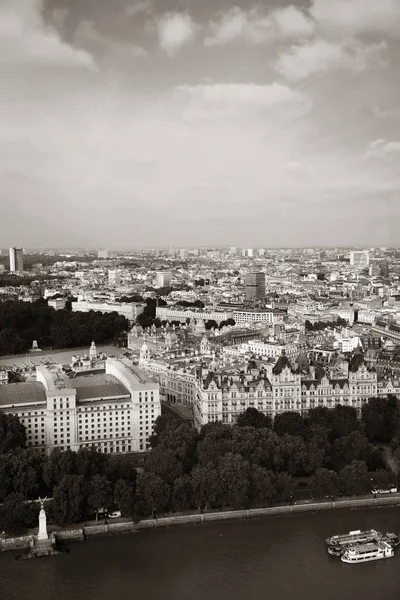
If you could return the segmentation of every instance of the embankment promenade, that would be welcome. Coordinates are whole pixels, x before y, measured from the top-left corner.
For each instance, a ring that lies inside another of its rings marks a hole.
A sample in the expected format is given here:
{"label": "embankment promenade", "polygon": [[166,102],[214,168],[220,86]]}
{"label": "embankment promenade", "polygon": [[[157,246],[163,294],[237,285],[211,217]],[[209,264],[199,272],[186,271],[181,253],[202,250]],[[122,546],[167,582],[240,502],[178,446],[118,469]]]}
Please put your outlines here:
{"label": "embankment promenade", "polygon": [[[54,531],[57,542],[84,541],[96,536],[137,532],[142,530],[188,524],[201,524],[216,521],[243,519],[265,516],[269,516],[341,509],[349,509],[397,506],[400,505],[400,493],[375,498],[367,497],[344,498],[333,501],[314,501],[281,506],[242,510],[195,513],[175,516],[169,516],[151,519],[144,519],[136,523],[131,520],[121,521],[117,523],[91,525],[82,527],[66,528]],[[28,549],[32,535],[26,535],[18,537],[5,537],[0,540],[0,551]]]}

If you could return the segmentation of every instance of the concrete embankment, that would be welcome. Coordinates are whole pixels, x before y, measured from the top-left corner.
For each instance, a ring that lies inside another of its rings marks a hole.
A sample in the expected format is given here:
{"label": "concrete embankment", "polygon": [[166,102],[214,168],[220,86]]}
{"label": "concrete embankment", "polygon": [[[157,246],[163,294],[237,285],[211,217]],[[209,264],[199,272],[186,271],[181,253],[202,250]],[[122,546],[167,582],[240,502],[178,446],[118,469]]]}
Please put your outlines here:
{"label": "concrete embankment", "polygon": [[[208,522],[250,518],[257,517],[318,511],[325,510],[364,508],[372,507],[395,506],[400,505],[400,494],[390,496],[374,498],[358,498],[340,499],[336,501],[318,501],[288,505],[244,510],[208,512],[158,518],[154,519],[145,519],[136,523],[129,521],[114,523],[93,525],[75,529],[65,529],[54,532],[57,541],[63,543],[71,541],[83,541],[94,536],[129,533],[152,528],[189,524],[200,524]],[[0,539],[0,551],[28,549],[32,536],[20,536],[22,537],[6,538]]]}

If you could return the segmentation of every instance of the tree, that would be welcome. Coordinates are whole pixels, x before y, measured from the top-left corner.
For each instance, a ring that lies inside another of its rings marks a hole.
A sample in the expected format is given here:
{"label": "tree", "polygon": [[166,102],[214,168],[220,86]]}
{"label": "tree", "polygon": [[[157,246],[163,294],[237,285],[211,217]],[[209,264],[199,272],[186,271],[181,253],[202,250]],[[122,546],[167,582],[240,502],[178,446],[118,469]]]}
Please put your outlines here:
{"label": "tree", "polygon": [[183,475],[174,481],[172,489],[171,502],[172,510],[181,512],[188,509],[192,507],[193,494],[192,481],[190,475]]}
{"label": "tree", "polygon": [[208,320],[205,324],[205,328],[208,330],[214,329],[218,329],[218,323],[214,320]]}
{"label": "tree", "polygon": [[53,496],[53,507],[55,519],[58,524],[62,526],[67,524],[76,522],[83,518],[86,513],[87,504],[86,501],[86,483],[83,475],[64,475],[60,482],[55,486]]}
{"label": "tree", "polygon": [[249,480],[250,484],[249,495],[250,505],[257,507],[263,507],[268,506],[274,496],[276,496],[276,489],[274,483],[274,477],[273,472],[257,465],[252,465],[250,471],[250,476]]}
{"label": "tree", "polygon": [[199,509],[204,508],[218,508],[224,505],[223,491],[218,472],[213,465],[210,464],[206,466],[198,466],[194,468],[191,474],[193,493],[193,500],[195,504]]}
{"label": "tree", "polygon": [[250,495],[250,463],[244,459],[240,454],[236,454],[228,453],[220,459],[218,466],[218,475],[222,487],[223,495],[226,504],[235,509],[244,508],[248,506]]}
{"label": "tree", "polygon": [[386,469],[380,469],[371,474],[372,484],[373,489],[391,489],[394,485],[395,481],[395,477],[393,476],[392,472]]}
{"label": "tree", "polygon": [[340,493],[340,478],[334,471],[323,468],[318,468],[313,476],[310,480],[310,487],[314,498],[334,497]]}
{"label": "tree", "polygon": [[275,477],[276,500],[281,501],[291,501],[295,494],[296,490],[296,483],[291,475],[287,473],[283,472],[281,473],[277,473]]}
{"label": "tree", "polygon": [[349,465],[345,466],[339,473],[341,488],[344,494],[349,496],[365,494],[370,491],[371,485],[370,477],[368,472],[367,465],[362,461],[354,461]]}
{"label": "tree", "polygon": [[345,466],[355,461],[366,461],[368,456],[369,445],[366,437],[360,431],[354,431],[346,436],[336,439],[333,443],[331,449],[331,462],[332,468],[336,471],[340,471]]}
{"label": "tree", "polygon": [[183,474],[182,464],[176,457],[173,451],[162,444],[158,444],[147,456],[144,468],[147,473],[153,473],[165,482],[171,484],[179,477]]}
{"label": "tree", "polygon": [[67,475],[71,475],[76,473],[76,463],[77,453],[67,450],[62,453],[59,449],[55,449],[50,455],[45,463],[43,470],[43,474],[44,480],[49,489],[52,490],[57,484],[61,482],[62,478]]}
{"label": "tree", "polygon": [[34,525],[35,519],[35,513],[33,507],[27,504],[23,495],[16,493],[12,493],[6,497],[3,503],[0,507],[0,529],[5,531],[10,534],[16,534],[20,533],[25,529]]}
{"label": "tree", "polygon": [[298,412],[284,412],[275,416],[274,423],[274,430],[278,435],[282,437],[286,434],[303,437],[307,436],[307,428],[303,418]]}
{"label": "tree", "polygon": [[212,464],[212,465],[216,466],[220,457],[229,452],[232,451],[232,430],[221,424],[210,424],[210,426],[203,427],[201,434],[201,438],[197,446],[197,458],[200,465]]}
{"label": "tree", "polygon": [[272,429],[272,419],[260,412],[256,408],[250,407],[245,410],[247,411],[240,414],[237,419],[237,426],[242,427],[251,426],[257,428],[265,428]]}
{"label": "tree", "polygon": [[121,512],[125,516],[129,516],[134,517],[136,505],[135,498],[136,486],[132,481],[128,481],[123,479],[119,479],[115,485],[114,496],[114,500]]}
{"label": "tree", "polygon": [[144,472],[139,474],[137,482],[137,492],[143,503],[147,514],[151,514],[155,515],[159,511],[166,509],[170,501],[170,487],[158,476],[153,473]]}
{"label": "tree", "polygon": [[88,504],[89,508],[96,513],[96,521],[98,521],[99,508],[109,509],[113,499],[111,482],[103,475],[95,475],[89,480],[88,491]]}
{"label": "tree", "polygon": [[364,429],[369,441],[372,442],[386,443],[391,441],[394,436],[399,432],[400,426],[400,411],[398,401],[396,397],[390,396],[386,399],[382,398],[371,398],[362,408],[362,415],[361,419],[364,426]]}
{"label": "tree", "polygon": [[0,413],[0,454],[2,454],[16,449],[17,448],[24,448],[26,443],[26,433],[25,428],[19,421],[18,417],[4,413]]}

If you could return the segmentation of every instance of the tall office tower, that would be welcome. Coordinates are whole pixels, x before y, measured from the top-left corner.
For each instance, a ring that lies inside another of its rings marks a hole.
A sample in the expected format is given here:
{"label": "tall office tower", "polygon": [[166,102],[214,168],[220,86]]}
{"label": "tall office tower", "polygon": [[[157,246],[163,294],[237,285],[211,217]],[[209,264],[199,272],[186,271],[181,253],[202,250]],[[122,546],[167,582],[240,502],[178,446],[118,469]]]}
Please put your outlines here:
{"label": "tall office tower", "polygon": [[247,257],[249,258],[253,258],[254,254],[254,253],[253,249],[247,249]]}
{"label": "tall office tower", "polygon": [[157,275],[156,286],[160,288],[163,287],[171,287],[172,276],[171,272],[163,271],[162,272],[158,272]]}
{"label": "tall office tower", "polygon": [[258,251],[258,255],[261,257],[264,257],[266,252],[264,248],[260,248]]}
{"label": "tall office tower", "polygon": [[245,278],[245,298],[247,302],[265,301],[265,274],[261,272],[254,272],[252,273],[248,273]]}
{"label": "tall office tower", "polygon": [[351,251],[350,254],[350,266],[353,266],[358,269],[363,269],[369,266],[369,253],[368,249],[363,251]]}
{"label": "tall office tower", "polygon": [[187,259],[189,255],[189,251],[185,249],[182,249],[180,252],[180,256],[183,260]]}
{"label": "tall office tower", "polygon": [[107,259],[109,255],[107,250],[99,250],[98,253],[98,258],[101,259]]}
{"label": "tall office tower", "polygon": [[389,272],[389,264],[387,261],[383,261],[379,266],[380,274],[381,277],[385,278],[389,278],[390,273]]}
{"label": "tall office tower", "polygon": [[10,272],[23,272],[23,249],[14,247],[9,249],[10,268]]}
{"label": "tall office tower", "polygon": [[111,287],[117,286],[121,284],[121,271],[119,270],[109,270],[108,273],[108,286]]}

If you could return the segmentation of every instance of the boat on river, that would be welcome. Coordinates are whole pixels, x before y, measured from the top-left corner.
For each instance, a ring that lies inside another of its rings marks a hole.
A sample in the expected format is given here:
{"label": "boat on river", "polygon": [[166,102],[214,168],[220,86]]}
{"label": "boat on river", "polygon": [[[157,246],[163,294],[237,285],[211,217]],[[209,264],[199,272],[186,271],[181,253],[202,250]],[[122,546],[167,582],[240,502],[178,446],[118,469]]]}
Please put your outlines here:
{"label": "boat on river", "polygon": [[376,543],[370,543],[348,548],[341,557],[341,561],[346,563],[355,564],[394,557],[394,550],[391,545],[386,542],[378,542]]}
{"label": "boat on river", "polygon": [[357,530],[351,531],[347,534],[336,535],[331,537],[326,540],[327,549],[329,554],[333,556],[341,557],[348,549],[360,547],[366,544],[383,542],[387,544],[392,548],[398,546],[400,542],[399,536],[393,533],[386,532],[385,534],[373,529],[367,530]]}

